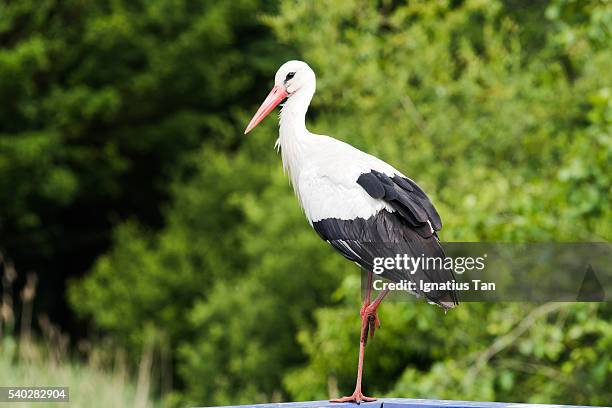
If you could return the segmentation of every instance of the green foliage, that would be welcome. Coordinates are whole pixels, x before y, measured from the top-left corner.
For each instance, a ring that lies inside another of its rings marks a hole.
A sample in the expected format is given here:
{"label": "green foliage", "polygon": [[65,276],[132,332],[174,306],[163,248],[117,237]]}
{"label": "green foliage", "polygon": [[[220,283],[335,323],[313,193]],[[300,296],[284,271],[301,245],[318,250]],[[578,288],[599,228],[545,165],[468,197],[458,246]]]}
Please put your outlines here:
{"label": "green foliage", "polygon": [[[405,6],[366,6],[360,2],[344,1],[317,8],[311,3],[282,3],[280,16],[269,18],[280,38],[297,45],[320,78],[314,104],[319,113],[313,129],[346,140],[383,158],[417,178],[432,194],[445,221],[444,240],[557,240],[610,238],[610,227],[596,222],[610,216],[609,188],[612,183],[606,168],[612,158],[610,135],[610,71],[611,55],[606,44],[589,36],[590,31],[610,33],[610,10],[596,3],[569,16],[581,22],[576,27],[560,17],[572,3],[554,2],[536,35],[525,30],[520,21],[510,18],[510,4],[466,1],[459,7],[446,6],[444,2],[413,2]],[[589,12],[599,15],[587,29],[582,25]],[[573,35],[572,44],[560,45],[560,37]],[[529,2],[520,5],[528,14]],[[571,76],[563,65],[571,64]],[[544,44],[534,42],[543,35]]]}
{"label": "green foliage", "polygon": [[[87,363],[83,363],[66,360],[56,361],[46,354],[49,350],[42,346],[31,344],[27,345],[29,357],[18,357],[18,348],[23,354],[24,343],[19,344],[11,337],[5,336],[0,339],[0,383],[4,386],[37,387],[46,386],[69,387],[70,406],[79,407],[106,407],[129,408],[137,406],[155,407],[161,405],[156,401],[152,401],[146,395],[139,399],[136,385],[126,379],[127,373],[118,367],[111,369],[99,367],[93,360]],[[36,408],[42,406],[61,406],[66,403],[56,403],[24,402],[9,404],[5,402],[3,405],[27,408]]]}
{"label": "green foliage", "polygon": [[[263,19],[276,33],[274,42],[259,34],[257,2],[154,1],[86,7],[77,1],[49,14],[52,1],[37,8],[26,2],[3,7],[0,37],[10,46],[0,52],[0,95],[10,102],[0,108],[0,191],[15,198],[2,207],[1,220],[41,241],[39,208],[67,208],[108,197],[133,207],[163,213],[164,227],[155,231],[134,218],[115,228],[112,249],[98,259],[90,274],[70,287],[71,305],[137,357],[154,330],[170,351],[177,380],[171,403],[204,405],[321,398],[352,390],[358,333],[358,276],[355,267],[322,243],[304,220],[272,147],[277,127],[272,116],[247,138],[241,135],[249,113],[243,108],[263,98],[276,66],[288,57],[270,58],[272,51],[295,48],[319,76],[309,127],[314,132],[333,135],[382,158],[420,182],[437,205],[445,224],[440,237],[447,241],[611,240],[612,84],[611,8],[602,1],[411,1],[406,4],[361,1],[281,2],[278,12],[270,9]],[[366,391],[380,395],[607,405],[610,400],[612,311],[607,304],[465,304],[445,315],[430,304],[388,304],[381,309],[382,328],[367,348]],[[25,12],[29,36],[17,29]],[[158,193],[172,200],[160,210]],[[11,180],[26,174],[29,181],[15,185]]]}
{"label": "green foliage", "polygon": [[0,30],[0,145],[0,241],[5,250],[23,267],[43,270],[43,281],[50,284],[66,275],[79,274],[92,263],[92,257],[108,246],[111,226],[128,217],[134,217],[146,225],[160,226],[160,206],[169,195],[169,181],[184,157],[206,140],[229,149],[235,146],[238,134],[233,126],[249,91],[258,88],[257,79],[277,65],[269,57],[273,44],[264,40],[270,35],[251,15],[260,9],[260,2],[252,0],[226,2],[178,1],[45,1],[2,2]]}

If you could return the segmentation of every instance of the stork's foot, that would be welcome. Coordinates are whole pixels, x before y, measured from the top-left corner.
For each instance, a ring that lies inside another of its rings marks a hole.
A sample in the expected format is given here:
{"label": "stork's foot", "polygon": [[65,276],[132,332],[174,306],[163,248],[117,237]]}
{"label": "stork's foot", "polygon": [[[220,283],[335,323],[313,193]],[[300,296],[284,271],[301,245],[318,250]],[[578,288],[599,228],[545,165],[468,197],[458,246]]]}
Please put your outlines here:
{"label": "stork's foot", "polygon": [[377,312],[378,305],[365,303],[360,310],[360,314],[362,318],[366,323],[365,335],[363,341],[367,344],[368,338],[373,338],[375,333],[375,329],[381,327],[380,319],[379,318]]}
{"label": "stork's foot", "polygon": [[341,398],[330,400],[330,402],[336,403],[340,403],[353,402],[359,404],[362,402],[369,402],[376,401],[376,398],[364,396],[361,392],[362,391],[356,391],[350,396],[346,396]]}

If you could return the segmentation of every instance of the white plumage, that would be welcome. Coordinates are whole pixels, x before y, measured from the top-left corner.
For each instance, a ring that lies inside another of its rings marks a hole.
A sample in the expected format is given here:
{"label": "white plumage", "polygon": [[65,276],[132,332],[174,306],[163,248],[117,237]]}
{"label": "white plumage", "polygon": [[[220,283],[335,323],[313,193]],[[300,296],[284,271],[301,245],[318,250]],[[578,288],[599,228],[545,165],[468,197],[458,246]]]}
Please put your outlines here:
{"label": "white plumage", "polygon": [[291,182],[308,220],[312,223],[327,218],[334,218],[346,220],[358,217],[367,219],[382,209],[394,211],[385,201],[371,197],[356,181],[361,174],[376,170],[391,177],[402,174],[387,163],[348,144],[328,136],[313,134],[306,129],[305,122],[306,112],[314,93],[316,81],[314,73],[307,64],[300,61],[288,61],[277,71],[276,83],[281,85],[288,72],[300,72],[300,78],[307,78],[301,82],[299,89],[288,87],[289,92],[293,88],[294,92],[281,109],[279,136],[276,146],[280,148],[284,169],[289,175]]}
{"label": "white plumage", "polygon": [[[357,218],[369,218],[381,210],[386,209],[391,212],[395,211],[385,201],[371,197],[356,181],[361,174],[377,170],[392,177],[397,174],[392,167],[369,155],[358,150],[347,144],[327,136],[315,135],[305,132],[309,134],[292,140],[293,143],[303,143],[303,152],[308,155],[309,159],[287,166],[296,193],[308,219],[311,223],[328,218],[347,220]],[[289,154],[283,154],[283,161],[293,161]]]}

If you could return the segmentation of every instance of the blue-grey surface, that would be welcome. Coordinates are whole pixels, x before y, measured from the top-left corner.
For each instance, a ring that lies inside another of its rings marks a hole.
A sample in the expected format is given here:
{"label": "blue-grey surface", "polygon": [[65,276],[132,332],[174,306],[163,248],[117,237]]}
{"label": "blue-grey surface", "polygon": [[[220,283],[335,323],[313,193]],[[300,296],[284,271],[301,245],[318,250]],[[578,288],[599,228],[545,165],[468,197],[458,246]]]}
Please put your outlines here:
{"label": "blue-grey surface", "polygon": [[[563,408],[578,408],[578,406],[547,404],[531,404],[513,403],[491,402],[462,401],[442,400],[413,399],[395,398],[381,398],[376,401],[360,404],[360,408],[384,408],[402,408],[433,408],[437,407],[450,408],[552,408],[556,407]],[[327,408],[331,407],[336,408],[353,408],[358,406],[353,403],[332,403],[328,401],[310,401],[306,402],[278,403],[246,405],[223,408],[249,407],[258,408]]]}

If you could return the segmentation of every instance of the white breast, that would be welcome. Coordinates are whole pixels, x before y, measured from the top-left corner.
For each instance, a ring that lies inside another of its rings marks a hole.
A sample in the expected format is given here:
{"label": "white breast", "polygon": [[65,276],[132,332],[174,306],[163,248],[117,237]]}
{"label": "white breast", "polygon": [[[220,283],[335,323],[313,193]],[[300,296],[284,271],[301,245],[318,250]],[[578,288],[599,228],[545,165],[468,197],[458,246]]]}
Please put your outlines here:
{"label": "white breast", "polygon": [[385,201],[373,198],[356,182],[360,175],[375,170],[382,172],[392,177],[401,174],[391,166],[377,158],[367,154],[341,141],[325,136],[311,134],[303,147],[304,159],[300,161],[296,174],[292,175],[294,188],[307,217],[311,223],[328,218],[334,218],[347,220],[359,217],[367,219],[383,209],[394,211]]}

